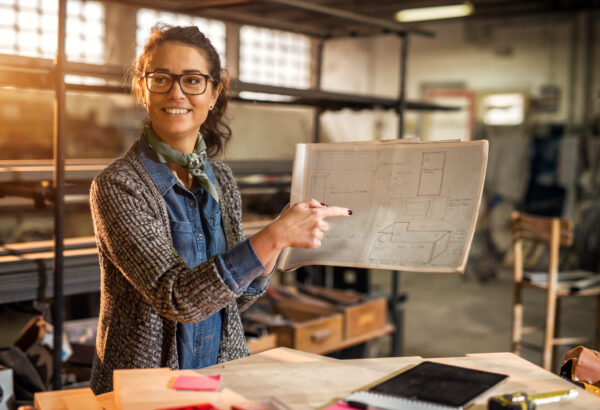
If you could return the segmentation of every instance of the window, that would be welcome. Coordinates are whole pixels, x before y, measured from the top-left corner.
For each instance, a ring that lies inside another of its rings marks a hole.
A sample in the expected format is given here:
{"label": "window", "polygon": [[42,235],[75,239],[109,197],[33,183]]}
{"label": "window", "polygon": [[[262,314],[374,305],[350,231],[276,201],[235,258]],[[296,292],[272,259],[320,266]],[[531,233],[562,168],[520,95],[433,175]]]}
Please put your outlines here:
{"label": "window", "polygon": [[[56,56],[57,47],[58,1],[38,0],[0,0],[0,53],[21,55],[33,57],[52,58]],[[68,0],[67,5],[66,55],[68,60],[90,63],[104,63],[104,6],[98,2],[92,1]]]}
{"label": "window", "polygon": [[525,114],[525,96],[521,93],[496,93],[485,95],[482,99],[483,122],[487,125],[494,126],[507,126],[518,125],[524,122]]}
{"label": "window", "polygon": [[146,42],[147,42],[151,29],[155,24],[160,22],[172,25],[185,26],[194,25],[198,27],[207,38],[209,38],[218,53],[221,60],[221,65],[224,66],[225,60],[225,25],[223,22],[182,14],[177,14],[166,12],[161,12],[149,9],[140,9],[137,14],[136,49],[136,55],[140,55]]}
{"label": "window", "polygon": [[308,37],[293,33],[249,26],[243,26],[240,30],[240,81],[297,88],[310,88],[310,42]]}
{"label": "window", "polygon": [[71,61],[76,61],[102,64],[105,60],[104,42],[105,20],[104,6],[98,2],[90,1],[81,1],[69,0],[67,3],[67,28],[66,49],[67,59]]}

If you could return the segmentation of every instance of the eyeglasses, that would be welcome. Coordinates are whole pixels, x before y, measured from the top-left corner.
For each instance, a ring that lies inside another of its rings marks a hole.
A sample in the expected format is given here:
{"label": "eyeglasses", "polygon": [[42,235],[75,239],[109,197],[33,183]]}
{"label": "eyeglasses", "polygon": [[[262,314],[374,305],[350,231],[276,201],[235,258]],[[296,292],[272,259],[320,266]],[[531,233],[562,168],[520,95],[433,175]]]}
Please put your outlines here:
{"label": "eyeglasses", "polygon": [[144,76],[148,90],[153,93],[168,93],[176,80],[179,84],[182,91],[187,94],[196,95],[203,94],[206,90],[208,81],[214,82],[213,78],[210,75],[197,73],[193,74],[175,74],[159,72],[146,72]]}

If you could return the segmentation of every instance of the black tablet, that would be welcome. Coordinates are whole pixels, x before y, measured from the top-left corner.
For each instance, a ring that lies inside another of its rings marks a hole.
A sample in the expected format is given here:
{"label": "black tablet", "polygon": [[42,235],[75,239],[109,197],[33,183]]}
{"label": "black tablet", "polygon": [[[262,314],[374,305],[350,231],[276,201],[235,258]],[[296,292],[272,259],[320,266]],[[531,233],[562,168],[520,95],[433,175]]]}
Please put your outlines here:
{"label": "black tablet", "polygon": [[[398,403],[403,403],[401,408],[430,409],[461,409],[470,404],[476,397],[508,377],[507,375],[449,365],[429,361],[425,361],[412,368],[394,376],[369,389],[368,392],[361,392],[354,394],[349,398],[382,408],[397,408]],[[375,403],[370,401],[369,397],[376,399]]]}

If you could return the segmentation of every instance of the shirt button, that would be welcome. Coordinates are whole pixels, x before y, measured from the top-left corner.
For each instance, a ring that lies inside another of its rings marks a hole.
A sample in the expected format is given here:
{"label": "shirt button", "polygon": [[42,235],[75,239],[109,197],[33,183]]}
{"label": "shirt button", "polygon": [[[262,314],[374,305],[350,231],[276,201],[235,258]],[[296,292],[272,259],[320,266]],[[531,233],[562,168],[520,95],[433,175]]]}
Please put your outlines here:
{"label": "shirt button", "polygon": [[189,202],[190,206],[194,206],[195,202],[192,198]]}
{"label": "shirt button", "polygon": [[200,240],[204,239],[203,238],[202,234],[199,234],[197,235]]}

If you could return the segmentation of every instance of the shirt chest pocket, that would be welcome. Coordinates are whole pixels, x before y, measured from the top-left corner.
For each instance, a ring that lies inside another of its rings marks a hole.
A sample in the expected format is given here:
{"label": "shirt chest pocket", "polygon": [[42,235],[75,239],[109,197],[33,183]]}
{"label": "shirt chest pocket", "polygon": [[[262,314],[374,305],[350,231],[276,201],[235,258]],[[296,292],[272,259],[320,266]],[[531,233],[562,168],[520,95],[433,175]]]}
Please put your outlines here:
{"label": "shirt chest pocket", "polygon": [[225,252],[227,249],[226,241],[223,230],[221,224],[221,212],[217,212],[210,216],[206,216],[205,221],[205,229],[207,230],[206,234],[210,236],[211,240],[210,240],[207,248],[209,253],[209,255],[221,253]]}
{"label": "shirt chest pocket", "polygon": [[206,223],[207,227],[211,230],[211,232],[215,233],[216,231],[221,229],[220,222],[221,224],[221,217],[220,212],[218,212],[214,214],[214,215],[206,217]]}
{"label": "shirt chest pocket", "polygon": [[197,265],[203,257],[196,252],[196,241],[205,239],[201,237],[197,238],[194,232],[192,224],[188,222],[171,220],[170,225],[173,245],[178,254],[184,259],[188,266],[192,267]]}

